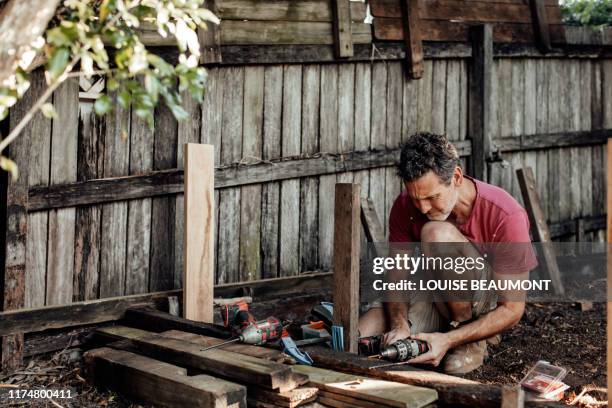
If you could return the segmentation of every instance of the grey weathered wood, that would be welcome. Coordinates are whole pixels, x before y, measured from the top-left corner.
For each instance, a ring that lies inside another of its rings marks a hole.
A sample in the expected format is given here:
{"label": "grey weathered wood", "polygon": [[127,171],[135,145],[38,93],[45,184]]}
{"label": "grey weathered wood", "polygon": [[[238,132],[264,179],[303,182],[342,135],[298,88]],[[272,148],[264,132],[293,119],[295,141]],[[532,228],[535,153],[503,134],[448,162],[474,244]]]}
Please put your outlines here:
{"label": "grey weathered wood", "polygon": [[401,0],[402,20],[402,24],[404,36],[406,66],[410,79],[418,79],[422,77],[423,73],[423,48],[420,24],[420,9],[419,0]]}
{"label": "grey weathered wood", "polygon": [[492,41],[492,29],[490,25],[484,25],[471,28],[471,33],[473,52],[473,63],[471,68],[470,89],[468,94],[469,102],[469,114],[468,133],[472,139],[471,174],[478,179],[486,179],[487,162],[491,154],[491,103],[491,95],[492,79],[491,72],[493,68]]}
{"label": "grey weathered wood", "polygon": [[[386,146],[387,126],[387,77],[388,79],[387,65],[382,63],[375,63],[372,67],[372,93],[371,130],[370,149],[376,150],[382,149]],[[369,196],[375,204],[377,213],[381,215],[382,219],[386,221],[385,190],[385,168],[370,169],[370,183]],[[422,78],[419,82],[427,80]]]}
{"label": "grey weathered wood", "polygon": [[[354,115],[354,144],[356,150],[368,150],[370,145],[371,109],[371,64],[359,63],[355,66]],[[369,193],[369,170],[354,172],[354,182],[360,184],[362,195],[367,197]]]}
{"label": "grey weathered wood", "polygon": [[[354,112],[355,98],[354,93],[355,89],[355,68],[353,64],[342,64],[338,66],[338,113],[337,123],[338,128],[337,145],[338,152],[344,152],[353,151],[355,143],[354,134],[354,128],[355,116]],[[353,182],[353,173],[342,173],[337,176],[337,182]]]}
{"label": "grey weathered wood", "polygon": [[[199,27],[197,31],[198,38],[200,45],[200,64],[214,63],[218,63],[222,62],[221,44],[220,35],[220,28],[218,25],[211,22],[206,22],[206,28]],[[213,13],[217,15],[219,10],[217,4],[221,2],[218,0],[209,0],[205,6]]]}
{"label": "grey weathered wood", "polygon": [[[175,234],[176,198],[169,196],[152,198],[151,227],[150,272],[149,287],[150,291],[168,290],[174,288],[175,275],[183,271],[175,271]],[[159,104],[155,111],[154,149],[153,162],[153,168],[158,170],[177,167],[177,137],[178,125],[170,110],[165,105]]]}
{"label": "grey weathered wood", "polygon": [[[224,87],[223,92],[222,110],[223,108],[221,135],[221,163],[226,164],[239,161],[242,156],[242,121],[237,119],[243,116],[243,90],[244,68],[239,67],[222,70],[221,81]],[[232,188],[220,192],[219,211],[219,219],[224,221],[219,223],[219,245],[217,265],[217,276],[218,282],[231,282],[239,280],[239,244],[240,222],[240,188]]]}
{"label": "grey weathered wood", "polygon": [[[177,167],[182,170],[184,163],[184,148],[186,143],[199,143],[201,135],[200,131],[202,110],[199,104],[188,92],[184,92],[182,96],[183,100],[183,106],[189,116],[189,120],[178,122],[177,141],[177,150],[176,154],[177,160]],[[175,209],[174,240],[174,288],[182,287],[182,274],[184,262],[183,250],[185,246],[184,239],[184,196],[179,194],[176,198]]]}
{"label": "grey weathered wood", "polygon": [[443,60],[435,60],[433,64],[432,101],[432,106],[433,108],[431,114],[432,116],[431,131],[437,134],[443,134],[445,130],[445,116],[446,94],[447,61]]}
{"label": "grey weathered wood", "polygon": [[[318,230],[319,226],[318,211],[319,196],[318,192],[319,186],[319,180],[315,177],[307,177],[300,181],[300,229],[299,244],[300,270],[310,270],[318,266],[318,251],[319,247]],[[316,65],[304,65],[302,76],[303,80],[302,95],[302,112],[301,151],[302,155],[313,155],[319,151],[318,137],[319,133],[320,66]]]}
{"label": "grey weathered wood", "polygon": [[358,184],[344,183],[338,183],[335,188],[334,233],[334,253],[333,257],[334,279],[334,293],[333,297],[334,305],[334,324],[343,327],[344,343],[344,350],[357,354],[359,305],[360,255],[360,239],[361,223],[360,219],[361,207],[360,188]]}
{"label": "grey weathered wood", "polygon": [[[338,65],[326,65],[321,67],[321,73],[320,120],[319,128],[320,140],[320,151],[323,153],[336,153],[338,148],[337,140],[338,128]],[[336,180],[336,175],[320,176],[319,183],[319,227],[319,265],[324,270],[330,270],[332,262],[333,228],[331,222],[326,222],[329,218],[329,214],[333,214],[334,204],[334,197],[333,193]]]}
{"label": "grey weathered wood", "polygon": [[[397,149],[401,142],[403,102],[403,81],[405,77],[402,73],[402,68],[399,62],[388,63],[387,78],[387,84],[386,107],[387,112],[386,119],[386,140],[385,144],[387,149]],[[385,181],[384,216],[386,218],[390,212],[393,204],[400,192],[401,181],[397,175],[395,166],[385,168]]]}
{"label": "grey weathered wood", "polygon": [[[261,279],[261,205],[262,197],[261,193],[262,185],[250,185],[241,188],[240,244],[240,280],[244,281]],[[262,136],[264,107],[264,67],[245,67],[244,87],[243,138],[242,153],[245,161],[261,158],[263,140]]]}
{"label": "grey weathered wood", "polygon": [[540,201],[538,197],[533,172],[531,168],[525,168],[516,170],[517,177],[519,181],[525,204],[526,209],[532,226],[532,231],[535,241],[542,243],[542,251],[544,258],[544,264],[541,269],[547,278],[552,280],[552,284],[557,294],[562,295],[565,293],[559,270],[554,249],[551,245],[551,239],[549,230],[541,208]]}
{"label": "grey weathered wood", "polygon": [[[295,21],[316,21],[329,22],[333,21],[333,11],[330,2],[323,0],[313,0],[301,1],[296,3],[288,0],[275,1],[267,4],[262,3],[256,0],[218,0],[218,10],[221,18],[225,19],[240,20],[272,20]],[[365,4],[357,2],[350,2],[350,15],[353,21],[363,21],[366,15],[366,8]]]}
{"label": "grey weathered wood", "polygon": [[[101,209],[100,205],[76,207],[76,218],[73,301],[91,300],[98,297],[99,283],[100,251],[100,231]],[[78,143],[77,180],[81,182],[102,177],[102,144],[103,140],[102,127],[102,119],[95,114],[90,105],[89,109],[82,110],[81,126]]]}
{"label": "grey weathered wood", "polygon": [[[60,184],[76,181],[78,128],[78,101],[79,83],[75,77],[66,81],[56,90],[53,97],[57,116],[53,121],[52,136],[50,178],[50,184]],[[73,297],[73,277],[75,226],[75,208],[64,208],[50,211],[49,216],[49,228],[47,266],[46,304],[52,305],[70,303]]]}
{"label": "grey weathered wood", "polygon": [[[291,276],[299,273],[299,220],[298,216],[299,212],[300,187],[299,180],[288,180],[281,183],[280,218],[279,272],[279,276]],[[300,155],[301,110],[302,96],[302,71],[301,66],[284,66],[283,89],[282,124],[282,157]]]}
{"label": "grey weathered wood", "polygon": [[[543,60],[537,60],[536,65],[536,133],[548,133],[548,94],[547,69],[547,61]],[[548,203],[548,154],[546,150],[537,151],[537,165],[536,176],[539,196],[544,203]],[[548,219],[548,206],[544,205],[542,209],[546,219]]]}
{"label": "grey weathered wood", "polygon": [[[27,219],[27,232],[25,250],[25,297],[23,307],[39,307],[45,305],[46,287],[48,225],[48,211],[35,214],[28,214]],[[18,162],[21,179],[18,183],[23,182],[26,187],[34,185],[45,186],[49,185],[50,171],[51,130],[52,122],[41,115],[36,115],[28,125],[22,136],[29,135],[31,146],[37,146],[28,153],[29,160],[22,163]],[[24,100],[11,110],[10,126],[15,126],[23,115],[27,105],[40,96],[46,86],[43,72],[33,72],[31,79],[31,87],[28,91],[33,99],[26,96]],[[18,154],[22,145],[18,143],[13,148]],[[6,207],[10,207],[10,195]],[[12,255],[7,252],[7,259]],[[11,243],[7,239],[7,244]],[[9,245],[7,249],[13,247]]]}
{"label": "grey weathered wood", "polygon": [[[151,243],[151,198],[145,198],[141,200],[133,200],[128,203],[128,226],[125,291],[127,295],[147,292],[149,288],[150,253]],[[130,146],[130,155],[129,174],[140,174],[152,170],[153,164],[154,134],[149,128],[145,120],[138,118],[133,109],[131,115]]]}
{"label": "grey weathered wood", "polygon": [[[125,250],[127,242],[127,219],[128,213],[127,202],[115,202],[102,205],[101,230],[100,278],[100,297],[110,297],[124,294],[124,287],[126,268]],[[130,111],[122,108],[117,104],[110,113],[106,115],[106,124],[105,128],[103,162],[103,177],[123,176],[128,172],[129,160],[129,143]]]}
{"label": "grey weathered wood", "polygon": [[[332,23],[322,22],[267,21],[264,25],[259,21],[248,21],[224,20],[221,24],[221,43],[226,44],[334,44]],[[351,33],[354,44],[368,44],[372,42],[371,24],[351,23]]]}
{"label": "grey weathered wood", "polygon": [[349,57],[353,55],[353,42],[351,30],[352,21],[351,16],[351,2],[348,0],[332,0],[333,19],[334,43],[337,57],[340,58]]}
{"label": "grey weathered wood", "polygon": [[93,381],[99,386],[106,387],[137,400],[165,407],[181,407],[185,406],[202,407],[246,407],[246,387],[241,385],[207,375],[201,374],[189,376],[186,369],[147,357],[125,351],[106,348],[90,350],[85,354],[84,358]]}
{"label": "grey weathered wood", "polygon": [[460,129],[460,123],[462,119],[460,111],[463,104],[461,99],[462,85],[468,85],[461,83],[461,67],[462,61],[449,60],[447,63],[446,76],[445,112],[444,132],[450,140],[459,140],[461,132]]}
{"label": "grey weathered wood", "polygon": [[429,60],[425,60],[423,63],[423,77],[418,82],[418,96],[417,131],[424,131],[426,132],[431,131],[432,123],[432,92],[433,70],[433,61]]}
{"label": "grey weathered wood", "polygon": [[532,19],[538,47],[540,48],[542,52],[548,52],[551,48],[551,41],[548,20],[546,8],[543,0],[529,0],[532,15]]}
{"label": "grey weathered wood", "polygon": [[[281,157],[281,125],[283,74],[282,66],[265,67],[264,78],[264,111],[262,160],[277,159]],[[280,197],[280,182],[266,183],[262,188],[262,229],[261,234],[262,256],[262,277],[267,278],[278,276],[278,256],[279,250],[278,246]]]}

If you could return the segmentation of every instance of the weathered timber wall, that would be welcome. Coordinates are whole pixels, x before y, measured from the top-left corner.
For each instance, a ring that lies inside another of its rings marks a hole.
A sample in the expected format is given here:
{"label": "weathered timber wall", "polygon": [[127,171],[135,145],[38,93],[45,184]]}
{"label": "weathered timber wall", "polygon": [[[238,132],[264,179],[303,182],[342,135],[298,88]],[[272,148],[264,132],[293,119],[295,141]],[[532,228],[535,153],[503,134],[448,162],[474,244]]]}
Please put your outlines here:
{"label": "weathered timber wall", "polygon": [[[426,60],[424,78],[414,81],[406,79],[400,61],[322,64],[210,67],[207,93],[201,106],[187,98],[190,121],[178,124],[166,108],[157,108],[154,131],[150,131],[134,114],[118,108],[102,120],[91,115],[91,101],[79,97],[79,83],[69,82],[53,96],[60,116],[52,121],[37,116],[28,133],[32,148],[28,162],[29,186],[45,186],[182,168],[182,145],[186,142],[214,143],[216,165],[247,164],[297,156],[305,157],[354,151],[395,150],[405,137],[419,130],[446,133],[450,139],[469,145],[467,112],[469,58],[438,58]],[[493,146],[504,145],[499,161],[489,164],[489,182],[503,186],[521,201],[514,171],[524,165],[533,166],[549,222],[555,223],[604,214],[604,152],[602,143],[571,147],[547,147],[549,142],[538,142],[539,149],[508,151],[520,135],[526,144],[544,134],[612,129],[612,61],[603,59],[535,58],[499,58],[494,61],[492,130]],[[164,195],[98,204],[29,211],[28,218],[26,273],[26,308],[181,287],[183,235],[183,198],[179,188]],[[250,183],[217,189],[216,281],[221,283],[298,274],[303,271],[330,268],[333,234],[334,183],[354,180],[362,185],[362,195],[371,197],[384,226],[393,200],[402,187],[391,166],[362,167],[355,172],[308,172],[308,162],[303,162],[305,177]],[[587,239],[603,240],[603,230],[587,231]]]}

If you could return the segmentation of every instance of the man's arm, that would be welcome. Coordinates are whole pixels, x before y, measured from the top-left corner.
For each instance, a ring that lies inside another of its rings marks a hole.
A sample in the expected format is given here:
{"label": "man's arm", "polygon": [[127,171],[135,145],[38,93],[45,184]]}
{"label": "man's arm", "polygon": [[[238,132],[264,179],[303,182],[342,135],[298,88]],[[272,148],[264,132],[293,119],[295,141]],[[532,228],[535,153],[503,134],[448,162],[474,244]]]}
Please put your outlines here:
{"label": "man's arm", "polygon": [[[409,306],[409,302],[401,295],[396,298],[392,294],[390,301],[383,303],[388,324],[389,331],[384,334],[382,338],[382,345],[386,346],[398,340],[408,338],[411,333],[408,321]],[[387,282],[398,282],[407,277],[407,272],[395,269],[387,273]],[[398,254],[403,255],[406,251],[390,251],[389,257],[394,257]]]}

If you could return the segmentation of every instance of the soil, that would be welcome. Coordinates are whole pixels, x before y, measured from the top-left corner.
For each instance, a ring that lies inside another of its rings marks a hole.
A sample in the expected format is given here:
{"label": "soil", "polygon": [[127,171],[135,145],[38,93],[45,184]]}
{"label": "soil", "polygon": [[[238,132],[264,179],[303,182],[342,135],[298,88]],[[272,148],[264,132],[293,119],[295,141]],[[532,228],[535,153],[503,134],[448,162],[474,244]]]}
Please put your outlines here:
{"label": "soil", "polygon": [[586,395],[575,405],[584,407],[607,406],[599,403],[606,400],[605,394],[596,390],[601,389],[606,390],[606,303],[595,303],[590,311],[581,311],[580,304],[574,303],[531,303],[526,305],[526,311],[520,323],[502,334],[502,341],[497,345],[488,345],[489,356],[482,367],[465,377],[485,383],[512,385],[518,384],[532,366],[540,359],[567,369],[567,375],[563,381],[571,387],[566,393],[565,403],[572,402],[579,393],[586,389]]}
{"label": "soil", "polygon": [[[567,369],[568,373],[564,381],[572,387],[565,394],[565,402],[569,403],[576,399],[576,395],[586,390],[575,406],[592,408],[606,406],[606,312],[604,303],[595,303],[592,310],[581,311],[579,304],[569,303],[530,303],[518,325],[503,334],[501,344],[489,346],[489,356],[483,367],[465,377],[485,383],[516,385],[538,360],[544,360]],[[0,397],[0,405],[12,407],[22,406],[35,407],[90,407],[135,408],[143,406],[124,399],[115,393],[97,389],[86,382],[81,360],[81,350],[69,349],[55,354],[30,361],[26,367],[11,376],[0,376],[0,396],[8,391],[8,387],[49,388],[70,388],[74,390],[75,399],[47,401],[31,404],[18,403],[8,404]]]}

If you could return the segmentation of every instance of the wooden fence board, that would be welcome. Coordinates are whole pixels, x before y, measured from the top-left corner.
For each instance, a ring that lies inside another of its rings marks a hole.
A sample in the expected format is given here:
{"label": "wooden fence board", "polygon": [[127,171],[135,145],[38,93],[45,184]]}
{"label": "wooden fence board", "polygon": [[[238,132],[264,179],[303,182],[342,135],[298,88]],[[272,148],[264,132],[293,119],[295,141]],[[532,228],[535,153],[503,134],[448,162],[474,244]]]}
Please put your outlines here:
{"label": "wooden fence board", "polygon": [[[299,180],[289,180],[281,182],[280,228],[279,276],[290,276],[299,274],[299,215],[300,184]],[[301,110],[302,96],[302,66],[284,66],[282,126],[282,156],[300,155]]]}
{"label": "wooden fence board", "polygon": [[[261,278],[261,215],[262,185],[249,185],[241,188],[240,244],[240,280],[253,280]],[[246,161],[262,158],[262,140],[264,97],[264,67],[246,67],[244,82],[244,110],[243,114],[244,120],[242,154]]]}
{"label": "wooden fence board", "polygon": [[[221,23],[221,43],[226,44],[245,44],[254,45],[259,44],[263,45],[276,44],[334,44],[332,23],[322,22],[307,22],[273,21],[263,23],[259,21],[249,21],[225,20]],[[352,23],[351,28],[353,43],[358,44],[367,44],[372,42],[371,25],[360,23]]]}
{"label": "wooden fence board", "polygon": [[[73,78],[66,81],[57,89],[53,96],[57,117],[53,119],[50,176],[50,184],[56,184],[76,181],[77,147],[79,122],[78,117],[78,100],[79,84],[77,79]],[[75,208],[66,208],[49,211],[48,259],[46,291],[46,304],[52,305],[70,303],[73,297],[73,277],[75,226]]]}
{"label": "wooden fence board", "polygon": [[[176,197],[156,197],[152,199],[151,232],[151,249],[149,290],[156,291],[172,289],[174,285],[175,270],[174,237],[176,210]],[[153,168],[158,170],[176,167],[177,143],[177,122],[168,108],[160,105],[155,110],[154,151]]]}
{"label": "wooden fence board", "polygon": [[[403,81],[407,80],[402,69],[401,63],[397,62],[392,62],[387,65],[387,84],[386,107],[387,112],[386,119],[386,140],[385,145],[387,149],[398,149],[401,141],[403,103]],[[393,204],[400,192],[401,182],[396,173],[395,166],[385,168],[385,197],[384,212],[381,217],[387,218]]]}
{"label": "wooden fence board", "polygon": [[[278,1],[263,3],[256,0],[222,0],[217,2],[219,15],[223,20],[271,20],[294,21],[312,21],[329,22],[333,21],[333,12],[330,2],[322,0],[313,0],[301,1],[297,3],[289,1]],[[350,2],[350,14],[353,21],[360,22],[364,20],[366,16],[366,6],[364,3]]]}
{"label": "wooden fence board", "polygon": [[[125,285],[125,294],[129,295],[148,292],[149,286],[150,256],[151,242],[151,222],[152,198],[145,198],[141,200],[133,200],[128,203],[128,210],[127,265]],[[132,109],[131,120],[130,147],[130,159],[129,170],[130,174],[137,174],[153,170],[153,163],[154,133],[149,129],[145,120],[138,117]]]}
{"label": "wooden fence board", "polygon": [[[127,242],[127,217],[128,213],[127,202],[116,202],[102,205],[101,228],[100,281],[100,297],[110,297],[124,294],[124,287],[126,268],[125,250]],[[130,111],[115,105],[112,111],[106,115],[103,162],[103,176],[108,177],[124,175],[128,173],[129,159],[129,143]]]}
{"label": "wooden fence board", "polygon": [[[314,269],[318,264],[318,250],[319,242],[318,235],[319,221],[318,217],[319,187],[319,181],[317,177],[308,177],[300,180],[300,208],[299,243],[300,271]],[[303,69],[302,77],[303,81],[302,94],[302,124],[301,151],[302,155],[311,155],[319,152],[319,112],[321,68],[317,65],[305,65]]]}
{"label": "wooden fence board", "polygon": [[[387,64],[383,63],[374,63],[372,69],[372,89],[371,136],[370,149],[382,149],[386,146],[387,106]],[[369,196],[374,202],[377,211],[383,221],[385,235],[387,230],[386,225],[387,218],[385,200],[385,168],[370,170],[370,187]],[[421,78],[419,82],[424,80],[426,78]]]}
{"label": "wooden fence board", "polygon": [[[244,67],[235,67],[222,71],[221,79],[224,84],[222,110],[221,163],[230,163],[239,161],[242,157],[242,140],[243,125],[241,120],[235,120],[243,116],[243,91]],[[218,283],[239,281],[239,251],[240,215],[240,188],[233,188],[220,192],[219,210],[219,219],[224,221],[219,223],[218,277]]]}
{"label": "wooden fence board", "polygon": [[[47,253],[48,227],[48,212],[44,211],[38,214],[27,214],[27,232],[25,250],[25,307],[39,307],[45,305],[46,287]],[[29,160],[26,165],[21,165],[20,172],[21,176],[26,185],[49,185],[49,178],[52,122],[41,115],[36,115],[24,131],[24,135],[29,134],[31,146],[38,146],[29,152]],[[26,98],[11,113],[10,125],[14,127],[24,112],[21,109],[41,95],[45,86],[45,79],[42,73],[37,72],[32,74],[31,83],[31,89],[27,92],[32,94],[32,100]],[[18,144],[13,149],[19,149]]]}
{"label": "wooden fence board", "polygon": [[[327,153],[336,153],[338,148],[337,140],[338,126],[338,67],[334,65],[326,65],[321,67],[321,89],[326,91],[320,95],[320,122],[319,126],[320,142],[320,151]],[[331,269],[333,240],[333,226],[329,219],[329,215],[333,213],[334,207],[334,197],[333,193],[336,180],[336,175],[320,176],[319,183],[319,224],[319,264],[323,270],[327,270]]]}
{"label": "wooden fence board", "polygon": [[[263,161],[281,157],[281,125],[283,74],[282,66],[265,67],[264,78],[264,111],[263,134]],[[278,276],[279,232],[280,190],[280,183],[274,182],[263,185],[262,194],[262,230],[261,234],[262,256],[262,277],[269,278]]]}
{"label": "wooden fence board", "polygon": [[[355,66],[352,64],[343,64],[338,66],[338,114],[337,121],[338,125],[337,144],[338,153],[353,151],[355,142],[354,137],[354,102],[355,98],[354,94],[355,82]],[[353,181],[353,173],[341,173],[337,175],[337,182],[344,182],[348,183]]]}
{"label": "wooden fence board", "polygon": [[460,71],[462,62],[458,60],[450,60],[447,62],[446,73],[446,87],[444,103],[445,103],[445,109],[444,132],[450,140],[459,140],[460,136],[460,124],[462,116],[460,112],[461,106],[461,92]]}

